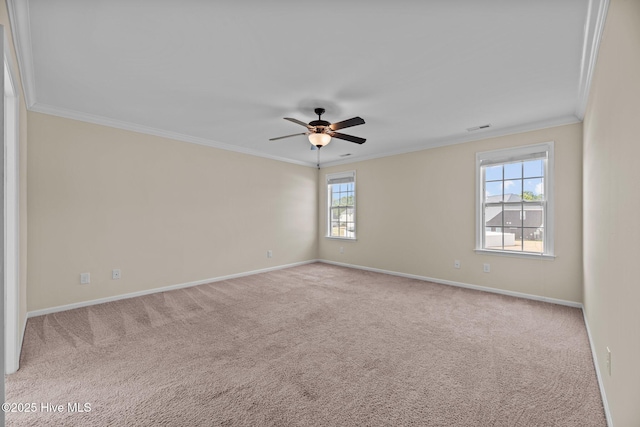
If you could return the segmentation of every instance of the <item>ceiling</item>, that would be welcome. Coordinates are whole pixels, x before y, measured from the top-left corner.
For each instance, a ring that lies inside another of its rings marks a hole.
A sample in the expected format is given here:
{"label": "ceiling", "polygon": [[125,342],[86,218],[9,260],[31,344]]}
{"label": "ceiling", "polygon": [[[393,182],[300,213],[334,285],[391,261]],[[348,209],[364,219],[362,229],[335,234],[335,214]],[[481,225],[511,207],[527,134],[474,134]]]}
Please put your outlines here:
{"label": "ceiling", "polygon": [[[317,119],[312,110],[318,106],[327,109],[323,119],[336,122],[360,115],[367,124],[340,131],[368,139],[363,146],[336,139],[320,151],[323,166],[355,161],[545,127],[581,121],[599,37],[598,25],[604,0],[492,0],[298,1],[96,0],[8,0],[8,4],[28,109],[306,165],[316,165],[316,153],[304,135],[272,142],[267,139],[302,132],[306,129],[282,118],[292,117],[306,122]],[[473,132],[466,129],[487,124],[491,127]]]}

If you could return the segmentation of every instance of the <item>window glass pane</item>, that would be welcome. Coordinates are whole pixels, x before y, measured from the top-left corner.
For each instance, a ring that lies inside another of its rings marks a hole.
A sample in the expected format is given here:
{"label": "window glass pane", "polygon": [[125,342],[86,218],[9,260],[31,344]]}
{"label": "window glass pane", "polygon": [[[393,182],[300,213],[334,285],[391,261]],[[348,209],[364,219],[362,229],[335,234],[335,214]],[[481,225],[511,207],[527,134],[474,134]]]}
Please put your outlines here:
{"label": "window glass pane", "polygon": [[350,222],[354,222],[354,209],[353,207],[349,207],[347,208],[346,209],[346,221]]}
{"label": "window glass pane", "polygon": [[517,205],[504,205],[504,223],[505,227],[522,227],[522,222],[523,224],[522,217],[527,214],[522,211],[522,205],[521,204]]}
{"label": "window glass pane", "polygon": [[353,203],[353,193],[345,192],[340,192],[337,197],[339,206],[345,206],[352,205]]}
{"label": "window glass pane", "polygon": [[544,229],[541,227],[537,228],[523,228],[524,242],[524,251],[529,252],[543,253],[544,251],[543,243],[544,237]]}
{"label": "window glass pane", "polygon": [[346,225],[346,237],[354,237],[355,235],[355,224],[352,222],[347,222]]}
{"label": "window glass pane", "polygon": [[503,235],[504,241],[504,250],[511,251],[522,251],[522,228],[510,227],[505,227]]}
{"label": "window glass pane", "polygon": [[524,162],[524,178],[531,177],[543,177],[543,160],[541,159],[537,160]]}
{"label": "window glass pane", "polygon": [[532,205],[524,204],[523,221],[523,227],[530,227],[537,228],[543,226],[544,218],[544,213],[542,205]]}
{"label": "window glass pane", "polygon": [[542,178],[532,178],[528,179],[524,179],[523,190],[523,200],[544,200],[544,187]]}
{"label": "window glass pane", "polygon": [[485,181],[501,180],[503,179],[502,170],[502,165],[497,165],[499,166],[492,166],[484,168],[485,170]]}
{"label": "window glass pane", "polygon": [[502,212],[502,206],[486,206],[485,209],[485,226],[486,230],[492,231],[496,231],[495,229],[503,226],[502,221],[503,217]]}
{"label": "window glass pane", "polygon": [[509,163],[504,165],[504,178],[507,179],[522,178],[522,162],[518,162],[516,163]]}
{"label": "window glass pane", "polygon": [[509,202],[520,201],[522,194],[522,180],[504,180],[504,201]]}
{"label": "window glass pane", "polygon": [[489,203],[493,203],[502,201],[502,191],[503,181],[498,181],[494,182],[485,182],[485,201]]}
{"label": "window glass pane", "polygon": [[502,227],[497,227],[489,229],[488,226],[485,230],[485,248],[488,249],[498,250],[502,250],[502,239],[503,235],[502,231]]}
{"label": "window glass pane", "polygon": [[339,221],[340,216],[340,212],[339,208],[333,208],[331,212],[332,212],[332,216],[331,220],[334,221]]}

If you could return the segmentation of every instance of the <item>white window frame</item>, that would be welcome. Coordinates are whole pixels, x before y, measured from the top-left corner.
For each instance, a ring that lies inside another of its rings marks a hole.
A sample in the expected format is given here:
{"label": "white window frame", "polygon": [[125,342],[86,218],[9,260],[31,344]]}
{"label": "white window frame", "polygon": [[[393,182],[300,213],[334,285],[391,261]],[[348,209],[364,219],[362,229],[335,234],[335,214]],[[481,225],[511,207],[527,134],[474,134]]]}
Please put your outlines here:
{"label": "white window frame", "polygon": [[[356,202],[357,198],[356,181],[356,170],[326,175],[327,203],[327,218],[326,231],[327,229],[326,237],[331,239],[352,240],[356,240],[357,216]],[[344,179],[351,179],[353,182],[354,191],[353,218],[353,223],[354,227],[353,232],[353,237],[337,236],[331,236],[331,218],[332,196],[332,192],[331,188],[332,182]]]}
{"label": "white window frame", "polygon": [[[554,247],[554,237],[555,233],[554,222],[554,141],[544,143],[476,153],[476,253],[501,255],[513,257],[555,259]],[[544,213],[544,238],[543,243],[544,253],[523,252],[488,249],[484,247],[485,226],[484,215],[485,210],[484,187],[484,175],[482,171],[482,163],[491,162],[497,164],[524,159],[528,156],[546,151],[547,156],[544,166],[544,192],[545,196]]]}

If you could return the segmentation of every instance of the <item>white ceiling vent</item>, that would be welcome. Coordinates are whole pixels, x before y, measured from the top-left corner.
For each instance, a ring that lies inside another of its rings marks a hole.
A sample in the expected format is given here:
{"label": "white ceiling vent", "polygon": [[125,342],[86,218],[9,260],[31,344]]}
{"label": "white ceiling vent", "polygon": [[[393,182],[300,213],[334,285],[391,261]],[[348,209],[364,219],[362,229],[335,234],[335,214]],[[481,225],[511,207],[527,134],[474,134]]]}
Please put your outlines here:
{"label": "white ceiling vent", "polygon": [[486,124],[484,125],[479,126],[468,128],[467,127],[467,131],[470,132],[479,130],[486,129],[492,126],[490,125],[492,124]]}

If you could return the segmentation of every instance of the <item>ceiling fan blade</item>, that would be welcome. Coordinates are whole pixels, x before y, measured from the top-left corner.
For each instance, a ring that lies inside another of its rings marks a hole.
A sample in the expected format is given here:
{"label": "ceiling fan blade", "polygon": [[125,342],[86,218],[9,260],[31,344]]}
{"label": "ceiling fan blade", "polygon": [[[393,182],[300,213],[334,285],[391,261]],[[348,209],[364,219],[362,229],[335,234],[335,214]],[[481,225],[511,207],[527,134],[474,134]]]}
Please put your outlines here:
{"label": "ceiling fan blade", "polygon": [[313,127],[308,125],[308,124],[296,119],[292,118],[287,118],[285,117],[284,119],[292,122],[303,126],[307,128],[312,129]]}
{"label": "ceiling fan blade", "polygon": [[306,133],[296,133],[298,134],[293,134],[285,136],[273,138],[269,139],[269,141],[273,141],[278,140],[295,136],[304,135],[308,134]]}
{"label": "ceiling fan blade", "polygon": [[363,144],[366,140],[365,138],[362,138],[350,135],[340,133],[336,132],[332,132],[331,135],[334,138],[346,140],[352,142],[359,144]]}
{"label": "ceiling fan blade", "polygon": [[331,130],[337,130],[346,128],[358,125],[364,124],[366,122],[360,117],[355,117],[350,119],[335,123],[334,123],[329,126]]}

